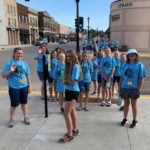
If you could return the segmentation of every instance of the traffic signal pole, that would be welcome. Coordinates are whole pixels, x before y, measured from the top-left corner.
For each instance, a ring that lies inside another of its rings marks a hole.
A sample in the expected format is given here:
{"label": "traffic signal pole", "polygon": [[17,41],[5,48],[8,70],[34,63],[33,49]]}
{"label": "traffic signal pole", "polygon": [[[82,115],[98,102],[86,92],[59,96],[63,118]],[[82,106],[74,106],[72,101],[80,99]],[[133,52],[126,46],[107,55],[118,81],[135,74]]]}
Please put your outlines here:
{"label": "traffic signal pole", "polygon": [[77,21],[76,32],[76,53],[80,53],[79,40],[79,0],[76,0],[76,17]]}

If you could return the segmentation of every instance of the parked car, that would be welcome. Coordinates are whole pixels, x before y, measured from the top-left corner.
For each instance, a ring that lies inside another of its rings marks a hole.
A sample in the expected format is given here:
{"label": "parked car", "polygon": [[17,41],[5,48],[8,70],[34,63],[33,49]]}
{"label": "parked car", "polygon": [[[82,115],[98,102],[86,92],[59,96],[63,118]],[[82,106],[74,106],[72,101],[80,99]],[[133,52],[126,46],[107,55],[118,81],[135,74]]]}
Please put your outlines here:
{"label": "parked car", "polygon": [[47,45],[48,43],[48,42],[47,38],[40,38],[36,40],[34,45],[38,46],[39,45]]}
{"label": "parked car", "polygon": [[66,44],[68,41],[65,39],[60,39],[59,42],[59,44]]}

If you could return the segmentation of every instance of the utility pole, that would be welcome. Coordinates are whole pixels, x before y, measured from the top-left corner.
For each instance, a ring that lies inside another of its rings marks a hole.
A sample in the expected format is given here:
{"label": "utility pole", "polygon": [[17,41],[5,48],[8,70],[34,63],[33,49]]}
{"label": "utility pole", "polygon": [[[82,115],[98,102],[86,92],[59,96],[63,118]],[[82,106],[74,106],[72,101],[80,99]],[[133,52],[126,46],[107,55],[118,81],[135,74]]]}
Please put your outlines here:
{"label": "utility pole", "polygon": [[76,53],[80,53],[79,40],[79,1],[81,0],[76,0],[76,18],[77,22],[76,31]]}

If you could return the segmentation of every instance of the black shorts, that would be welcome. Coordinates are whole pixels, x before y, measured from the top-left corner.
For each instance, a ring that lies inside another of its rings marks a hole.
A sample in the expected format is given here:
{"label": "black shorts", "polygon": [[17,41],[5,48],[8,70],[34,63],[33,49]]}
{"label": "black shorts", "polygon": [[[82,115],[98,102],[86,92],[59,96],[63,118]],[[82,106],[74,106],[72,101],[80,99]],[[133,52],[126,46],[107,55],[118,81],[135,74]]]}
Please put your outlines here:
{"label": "black shorts", "polygon": [[54,79],[55,78],[49,77],[48,80],[49,83],[53,83]]}
{"label": "black shorts", "polygon": [[101,74],[98,74],[97,79],[98,83],[101,83]]}
{"label": "black shorts", "polygon": [[121,92],[120,96],[124,99],[130,99],[135,100],[139,98],[140,97],[140,93],[139,93],[138,89],[129,89],[121,88]]}
{"label": "black shorts", "polygon": [[77,91],[65,90],[65,99],[66,101],[70,101],[74,100],[78,101],[79,93],[79,91]]}
{"label": "black shorts", "polygon": [[117,83],[115,82],[119,83],[120,79],[120,76],[114,76],[113,79],[113,83]]}

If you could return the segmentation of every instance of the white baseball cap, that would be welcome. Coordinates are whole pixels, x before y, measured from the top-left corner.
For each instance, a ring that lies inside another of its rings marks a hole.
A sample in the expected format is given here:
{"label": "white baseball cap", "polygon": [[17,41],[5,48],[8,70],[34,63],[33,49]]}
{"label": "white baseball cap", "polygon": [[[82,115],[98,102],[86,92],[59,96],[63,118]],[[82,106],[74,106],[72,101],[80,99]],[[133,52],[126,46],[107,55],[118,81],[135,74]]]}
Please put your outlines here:
{"label": "white baseball cap", "polygon": [[137,50],[135,49],[129,49],[126,55],[133,53],[134,53],[138,56]]}

